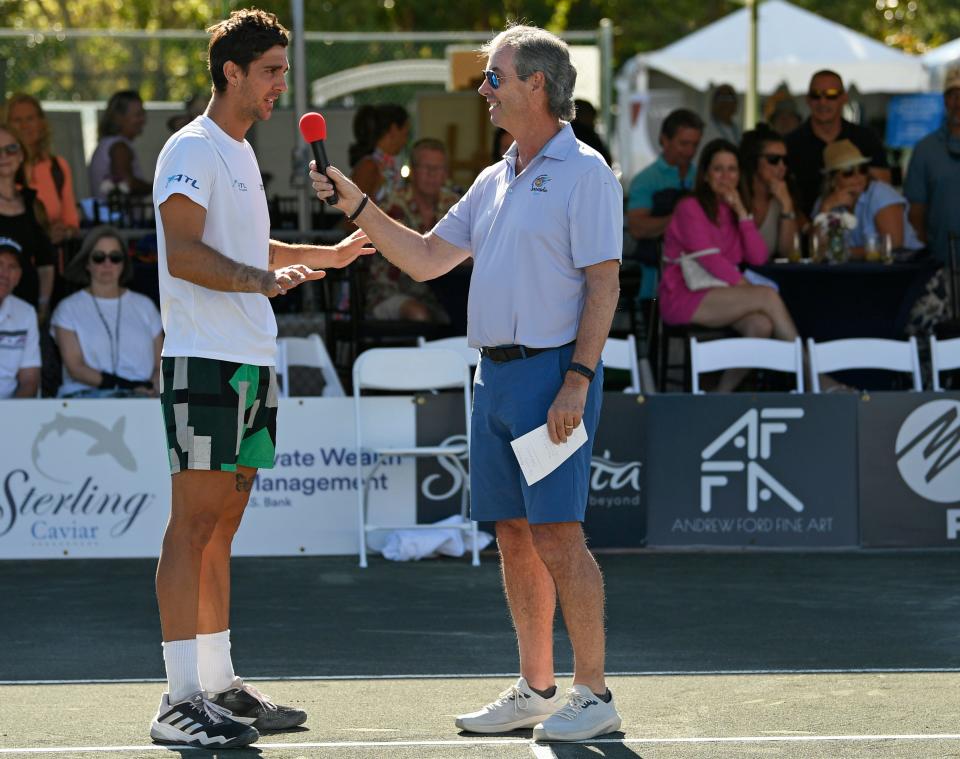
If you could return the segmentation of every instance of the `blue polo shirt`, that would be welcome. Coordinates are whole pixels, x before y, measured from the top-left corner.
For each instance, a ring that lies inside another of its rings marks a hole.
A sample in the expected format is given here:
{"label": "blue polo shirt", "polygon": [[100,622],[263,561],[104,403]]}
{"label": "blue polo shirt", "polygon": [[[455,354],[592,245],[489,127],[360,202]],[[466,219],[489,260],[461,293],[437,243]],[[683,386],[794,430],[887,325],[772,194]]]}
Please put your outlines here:
{"label": "blue polo shirt", "polygon": [[431,233],[473,254],[474,264],[468,300],[468,343],[473,347],[520,344],[532,347],[555,347],[575,340],[586,293],[584,267],[622,257],[623,202],[621,185],[600,154],[575,138],[570,125],[566,124],[540,151],[518,177],[515,173],[517,147],[515,143],[500,162],[484,170],[459,202],[439,221]]}
{"label": "blue polo shirt", "polygon": [[695,170],[693,166],[689,167],[685,178],[681,179],[678,167],[668,164],[661,154],[655,161],[640,172],[631,181],[628,192],[628,210],[643,209],[655,209],[654,196],[659,192],[669,189],[684,191],[690,191],[694,184]]}
{"label": "blue polo shirt", "polygon": [[960,234],[960,137],[951,137],[945,125],[923,139],[916,145],[909,166],[904,186],[904,194],[911,203],[920,203],[926,205],[926,224],[928,247],[939,260],[946,261],[948,256],[948,233]]}

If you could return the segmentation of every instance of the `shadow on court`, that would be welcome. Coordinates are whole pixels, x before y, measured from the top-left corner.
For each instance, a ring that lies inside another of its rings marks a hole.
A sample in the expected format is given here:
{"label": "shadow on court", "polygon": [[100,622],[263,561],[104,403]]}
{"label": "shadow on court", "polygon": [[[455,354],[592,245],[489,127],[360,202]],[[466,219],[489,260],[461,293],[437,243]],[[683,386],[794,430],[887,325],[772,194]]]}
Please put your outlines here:
{"label": "shadow on court", "polygon": [[[780,670],[917,669],[960,667],[960,562],[953,552],[759,553],[651,553],[600,555],[608,596],[608,669],[612,672],[692,672]],[[367,570],[357,569],[353,557],[235,558],[233,569],[233,653],[238,672],[249,677],[360,677],[508,673],[517,671],[514,635],[504,604],[496,556],[488,555],[479,569],[451,559],[404,564],[373,561]],[[0,561],[0,680],[149,679],[163,676],[152,560]],[[558,671],[571,671],[571,653],[559,619],[555,645]]]}

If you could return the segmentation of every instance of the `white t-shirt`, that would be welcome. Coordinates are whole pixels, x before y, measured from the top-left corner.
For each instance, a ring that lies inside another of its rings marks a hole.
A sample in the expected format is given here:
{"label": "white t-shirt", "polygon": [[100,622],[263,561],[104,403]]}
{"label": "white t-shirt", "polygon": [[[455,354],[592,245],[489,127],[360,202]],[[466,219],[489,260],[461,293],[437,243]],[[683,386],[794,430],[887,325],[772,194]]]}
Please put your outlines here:
{"label": "white t-shirt", "polygon": [[0,304],[0,398],[9,398],[14,395],[19,385],[17,374],[23,368],[41,367],[38,325],[36,311],[30,304],[13,295],[7,295]]}
{"label": "white t-shirt", "polygon": [[[237,142],[206,116],[200,116],[170,138],[158,157],[153,194],[157,219],[161,219],[159,206],[172,195],[180,193],[207,210],[202,241],[216,251],[238,262],[264,270],[268,269],[270,224],[267,203],[259,169],[252,147],[245,141]],[[257,293],[218,292],[169,275],[163,223],[158,223],[160,303],[165,337],[163,352],[164,357],[193,356],[271,367],[275,362],[277,325],[268,297]]]}
{"label": "white t-shirt", "polygon": [[[111,373],[133,381],[149,381],[154,371],[154,340],[162,331],[159,314],[153,302],[142,294],[126,291],[118,298],[96,298],[86,290],[81,290],[61,301],[51,317],[51,333],[55,335],[54,327],[59,327],[76,333],[84,361],[87,366],[98,371]],[[64,364],[62,385],[58,392],[60,397],[92,388],[72,378]]]}

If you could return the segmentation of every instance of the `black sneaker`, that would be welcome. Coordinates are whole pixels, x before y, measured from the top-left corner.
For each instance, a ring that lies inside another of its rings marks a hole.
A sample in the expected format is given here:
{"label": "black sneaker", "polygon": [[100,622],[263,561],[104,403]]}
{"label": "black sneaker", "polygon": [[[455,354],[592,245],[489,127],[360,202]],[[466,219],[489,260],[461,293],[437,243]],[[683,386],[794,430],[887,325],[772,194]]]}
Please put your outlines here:
{"label": "black sneaker", "polygon": [[232,719],[252,726],[258,730],[285,730],[302,725],[308,719],[305,711],[291,707],[274,704],[269,697],[261,693],[255,688],[237,677],[228,690],[208,695],[211,702],[229,713]]}
{"label": "black sneaker", "polygon": [[171,705],[167,693],[163,694],[158,712],[151,725],[150,734],[156,742],[182,744],[203,748],[227,748],[248,746],[259,739],[259,732],[249,725],[232,719],[229,712],[213,704],[199,692],[189,698]]}

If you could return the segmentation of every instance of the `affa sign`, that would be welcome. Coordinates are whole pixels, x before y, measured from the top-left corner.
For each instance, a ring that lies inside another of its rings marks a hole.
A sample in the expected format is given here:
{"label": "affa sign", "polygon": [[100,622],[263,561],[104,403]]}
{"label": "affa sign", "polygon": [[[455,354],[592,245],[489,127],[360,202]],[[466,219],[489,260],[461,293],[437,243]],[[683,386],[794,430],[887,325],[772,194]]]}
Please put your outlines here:
{"label": "affa sign", "polygon": [[650,399],[651,427],[657,436],[648,442],[645,465],[647,490],[648,542],[652,545],[798,546],[803,547],[852,545],[856,543],[856,399],[808,398],[770,394],[763,405],[748,396],[663,397]]}

